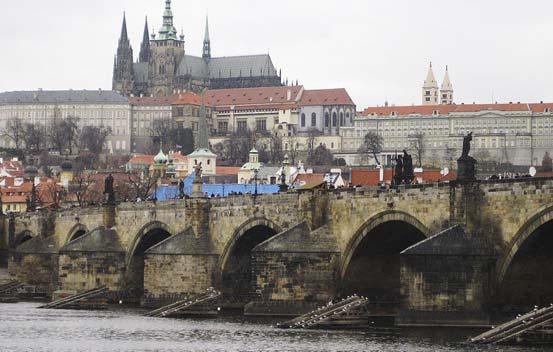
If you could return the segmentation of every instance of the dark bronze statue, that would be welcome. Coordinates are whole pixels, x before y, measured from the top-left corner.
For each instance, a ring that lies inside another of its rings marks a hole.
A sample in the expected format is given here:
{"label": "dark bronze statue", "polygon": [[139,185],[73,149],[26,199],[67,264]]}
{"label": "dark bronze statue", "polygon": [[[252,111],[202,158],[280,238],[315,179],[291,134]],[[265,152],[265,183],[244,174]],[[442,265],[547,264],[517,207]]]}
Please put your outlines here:
{"label": "dark bronze statue", "polygon": [[185,183],[184,185],[184,181],[182,178],[179,182],[178,189],[179,187],[179,196],[181,199],[184,198],[185,194],[184,191]]}
{"label": "dark bronze statue", "polygon": [[411,184],[415,176],[414,174],[413,163],[412,158],[410,154],[408,154],[406,150],[403,150],[404,155],[403,156],[403,162],[404,178],[404,182],[407,184]]}
{"label": "dark bronze statue", "polygon": [[113,204],[115,201],[114,186],[113,188],[114,182],[114,180],[112,174],[110,173],[105,179],[104,194],[106,195],[106,199],[109,204]]}
{"label": "dark bronze statue", "polygon": [[463,182],[471,182],[476,180],[476,167],[477,161],[469,155],[471,146],[470,145],[472,138],[472,131],[463,138],[463,148],[461,157],[457,161],[458,166],[457,169],[457,180]]}
{"label": "dark bronze statue", "polygon": [[472,133],[471,131],[468,135],[463,138],[463,148],[461,158],[467,157],[469,156],[470,148],[471,147],[470,144],[472,140]]}
{"label": "dark bronze statue", "polygon": [[394,185],[398,185],[402,183],[404,178],[404,170],[403,157],[400,155],[398,155],[395,160],[396,160],[395,170],[394,179]]}

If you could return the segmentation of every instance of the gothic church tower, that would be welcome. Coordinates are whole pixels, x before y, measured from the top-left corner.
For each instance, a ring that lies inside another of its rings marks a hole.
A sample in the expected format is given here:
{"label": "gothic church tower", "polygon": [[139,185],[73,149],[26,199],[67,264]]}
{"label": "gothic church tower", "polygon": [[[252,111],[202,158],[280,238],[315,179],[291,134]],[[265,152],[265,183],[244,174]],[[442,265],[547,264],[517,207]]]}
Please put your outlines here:
{"label": "gothic church tower", "polygon": [[432,68],[432,62],[430,64],[426,79],[424,82],[422,89],[422,105],[438,105],[439,95],[438,97],[439,90]]}
{"label": "gothic church tower", "polygon": [[174,26],[173,21],[173,16],[171,8],[171,0],[165,0],[165,10],[163,16],[163,25],[159,31],[157,37],[152,36],[153,40],[150,40],[150,46],[151,56],[149,62],[149,79],[150,83],[149,92],[155,96],[169,96],[175,93],[178,87],[178,83],[176,79],[178,67],[185,54],[184,44],[185,44],[183,33],[177,38],[177,31]]}
{"label": "gothic church tower", "polygon": [[119,92],[124,95],[130,95],[133,90],[133,51],[128,38],[126,20],[125,14],[124,15],[120,38],[119,39],[118,47],[114,62],[113,76],[112,89]]}
{"label": "gothic church tower", "polygon": [[444,78],[443,82],[441,86],[441,90],[440,94],[441,98],[441,104],[453,104],[453,89],[449,76],[448,70],[448,66],[446,64],[446,69]]}

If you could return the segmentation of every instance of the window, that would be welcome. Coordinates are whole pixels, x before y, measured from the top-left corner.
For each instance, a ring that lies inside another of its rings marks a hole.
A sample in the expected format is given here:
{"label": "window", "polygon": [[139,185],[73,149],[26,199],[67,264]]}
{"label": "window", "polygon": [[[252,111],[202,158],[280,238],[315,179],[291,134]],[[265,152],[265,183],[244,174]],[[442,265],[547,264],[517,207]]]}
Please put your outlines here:
{"label": "window", "polygon": [[208,159],[207,161],[207,165],[210,165],[210,161],[212,160]]}
{"label": "window", "polygon": [[329,127],[330,120],[329,115],[329,114],[327,111],[325,114],[325,127]]}
{"label": "window", "polygon": [[428,97],[427,96],[425,100],[427,101],[425,102],[428,102],[430,101],[430,98]]}
{"label": "window", "polygon": [[333,127],[336,127],[337,123],[337,113],[335,112],[333,112],[332,117],[332,123]]}
{"label": "window", "polygon": [[256,130],[259,131],[266,131],[266,120],[264,119],[260,119],[262,120],[256,120]]}
{"label": "window", "polygon": [[431,93],[428,89],[426,92],[426,95],[430,95]]}
{"label": "window", "polygon": [[177,116],[184,116],[184,108],[182,107],[178,107],[177,110]]}
{"label": "window", "polygon": [[225,133],[225,135],[228,131],[228,122],[226,121],[219,121],[218,124],[218,131],[221,133]]}
{"label": "window", "polygon": [[344,124],[344,113],[342,112],[340,112],[340,126],[343,126]]}
{"label": "window", "polygon": [[243,132],[247,131],[248,127],[247,125],[247,121],[243,120],[239,121],[237,121],[237,131],[242,132]]}
{"label": "window", "polygon": [[301,115],[301,127],[305,127],[305,115],[303,112]]}
{"label": "window", "polygon": [[313,112],[311,115],[311,125],[312,127],[316,126],[316,113]]}
{"label": "window", "polygon": [[350,117],[350,113],[349,110],[346,114],[346,120],[350,120],[350,123],[353,123],[353,118],[352,118],[353,116]]}

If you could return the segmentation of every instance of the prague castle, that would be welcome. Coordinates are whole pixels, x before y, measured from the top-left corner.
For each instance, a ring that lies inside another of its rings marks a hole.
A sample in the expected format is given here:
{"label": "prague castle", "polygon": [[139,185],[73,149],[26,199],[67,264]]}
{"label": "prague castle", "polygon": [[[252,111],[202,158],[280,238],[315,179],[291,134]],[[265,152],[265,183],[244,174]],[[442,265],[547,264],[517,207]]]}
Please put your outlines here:
{"label": "prague castle", "polygon": [[177,35],[177,31],[173,23],[173,16],[171,8],[171,0],[166,0],[162,26],[158,33],[150,35],[147,20],[145,24],[143,37],[137,62],[134,61],[133,50],[127,32],[126,20],[124,16],[116,55],[114,60],[113,77],[113,89],[125,95],[162,97],[185,91],[198,91],[204,88],[216,89],[229,88],[238,88],[282,86],[281,76],[274,67],[271,58],[268,54],[225,57],[212,57],[208,23],[207,18],[201,57],[186,54],[185,47],[184,34]]}

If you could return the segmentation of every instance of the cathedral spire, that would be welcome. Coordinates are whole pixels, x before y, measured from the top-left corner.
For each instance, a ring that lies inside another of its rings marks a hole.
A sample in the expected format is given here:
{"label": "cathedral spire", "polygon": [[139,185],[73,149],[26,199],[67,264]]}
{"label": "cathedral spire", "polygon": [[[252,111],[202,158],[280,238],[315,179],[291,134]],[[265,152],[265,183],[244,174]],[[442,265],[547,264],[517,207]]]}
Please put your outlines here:
{"label": "cathedral spire", "polygon": [[165,40],[170,39],[177,40],[177,31],[173,23],[173,16],[171,8],[171,0],[165,0],[165,10],[163,16],[163,24],[159,32],[159,40]]}
{"label": "cathedral spire", "polygon": [[126,15],[124,11],[124,14],[122,26],[120,38],[120,41],[128,41],[127,27],[126,20]]}
{"label": "cathedral spire", "polygon": [[204,34],[203,49],[203,53],[202,57],[205,59],[210,59],[211,57],[210,40],[209,31],[209,27],[208,16],[206,16],[205,35]]}
{"label": "cathedral spire", "polygon": [[198,128],[198,134],[197,149],[202,149],[209,150],[209,142],[207,118],[206,114],[205,97],[206,90],[204,89],[201,93],[201,105],[200,110]]}
{"label": "cathedral spire", "polygon": [[147,17],[146,16],[142,44],[141,42],[141,47],[139,55],[139,62],[149,62],[151,54],[150,53],[150,39],[148,23]]}

